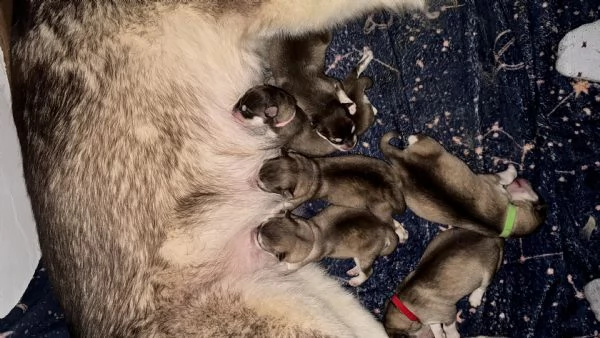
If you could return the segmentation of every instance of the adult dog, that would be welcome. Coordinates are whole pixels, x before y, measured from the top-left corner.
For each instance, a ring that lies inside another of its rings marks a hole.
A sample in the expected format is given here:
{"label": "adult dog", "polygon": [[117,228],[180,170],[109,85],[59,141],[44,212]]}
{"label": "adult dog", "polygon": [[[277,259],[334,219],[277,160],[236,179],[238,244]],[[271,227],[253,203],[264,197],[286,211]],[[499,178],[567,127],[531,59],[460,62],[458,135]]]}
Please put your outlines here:
{"label": "adult dog", "polygon": [[262,192],[254,183],[262,161],[276,154],[263,135],[247,135],[231,116],[231,107],[248,88],[262,81],[259,53],[270,36],[325,29],[372,10],[422,6],[422,0],[242,0],[238,1],[180,0],[26,0],[18,4],[12,54],[14,114],[22,147],[26,180],[37,224],[44,262],[73,334],[80,336],[348,336],[374,337],[385,335],[382,326],[335,282],[313,265],[291,274],[279,270],[269,255],[260,251],[251,237],[251,230],[276,211],[277,195]]}

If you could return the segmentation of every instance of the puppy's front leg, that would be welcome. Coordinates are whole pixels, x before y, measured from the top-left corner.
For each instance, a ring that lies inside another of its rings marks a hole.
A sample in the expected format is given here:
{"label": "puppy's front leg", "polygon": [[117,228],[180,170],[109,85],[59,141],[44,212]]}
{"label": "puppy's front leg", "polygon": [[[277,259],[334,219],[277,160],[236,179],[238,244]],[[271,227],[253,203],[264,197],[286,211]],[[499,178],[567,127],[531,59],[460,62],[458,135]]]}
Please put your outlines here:
{"label": "puppy's front leg", "polygon": [[446,335],[442,327],[442,324],[440,323],[436,324],[431,324],[430,327],[433,334],[435,338],[446,338]]}
{"label": "puppy's front leg", "polygon": [[272,0],[264,2],[252,17],[252,21],[257,30],[273,34],[284,32],[294,34],[300,34],[311,31],[318,31],[328,29],[347,21],[373,11],[385,9],[393,10],[410,9],[420,9],[424,7],[424,0],[330,0],[326,1],[318,0]]}
{"label": "puppy's front leg", "polygon": [[456,322],[451,323],[453,324],[443,326],[443,329],[447,338],[460,338],[460,335],[456,327]]}
{"label": "puppy's front leg", "polygon": [[349,279],[349,285],[356,287],[363,283],[369,278],[373,271],[372,266],[375,256],[365,256],[355,257],[354,260],[356,264],[355,268],[352,269],[347,272],[350,276],[351,275],[357,276]]}

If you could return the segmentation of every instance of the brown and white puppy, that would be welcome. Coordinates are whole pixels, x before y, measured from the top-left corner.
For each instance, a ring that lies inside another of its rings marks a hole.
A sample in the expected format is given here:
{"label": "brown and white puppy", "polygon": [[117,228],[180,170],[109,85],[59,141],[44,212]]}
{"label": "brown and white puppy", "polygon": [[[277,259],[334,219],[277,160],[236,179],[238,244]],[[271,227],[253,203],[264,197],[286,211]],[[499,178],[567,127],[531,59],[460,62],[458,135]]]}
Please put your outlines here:
{"label": "brown and white puppy", "polygon": [[546,214],[546,206],[539,198],[525,179],[515,179],[517,175],[515,168],[511,164],[506,171],[495,174],[478,175],[472,172],[464,162],[449,153],[436,140],[424,135],[413,135],[408,138],[409,146],[403,151],[391,145],[389,141],[398,135],[394,131],[384,135],[380,143],[381,150],[392,165],[394,174],[402,187],[407,207],[419,216],[429,221],[461,227],[489,236],[498,236],[503,232],[509,204],[516,206],[516,218],[511,236],[524,236],[534,231],[544,222]]}
{"label": "brown and white puppy", "polygon": [[366,210],[348,208],[331,205],[309,220],[287,213],[270,218],[257,229],[257,243],[264,250],[272,254],[281,261],[288,263],[288,268],[294,270],[298,269],[311,262],[316,262],[326,257],[337,258],[353,258],[356,266],[347,272],[348,276],[353,276],[348,283],[353,286],[360,286],[372,273],[372,264],[378,256],[388,255],[394,251],[399,241],[391,223],[386,223]]}
{"label": "brown and white puppy", "polygon": [[480,305],[484,293],[500,266],[503,257],[504,239],[496,237],[487,237],[465,229],[452,228],[438,234],[429,244],[415,269],[400,283],[386,308],[384,319],[384,325],[388,334],[392,337],[423,333],[428,329],[425,325],[430,327],[435,337],[460,337],[455,327],[456,313],[456,303],[462,298],[470,294],[469,301],[471,306],[476,307]]}
{"label": "brown and white puppy", "polygon": [[243,125],[247,126],[252,134],[265,135],[273,140],[273,143],[280,147],[298,152],[306,155],[313,156],[328,154],[337,150],[328,140],[323,138],[316,133],[309,118],[302,109],[298,106],[295,98],[283,89],[270,85],[258,85],[248,90],[238,101],[235,105],[233,110],[234,118]]}
{"label": "brown and white puppy", "polygon": [[364,209],[368,210],[382,221],[394,225],[395,230],[403,243],[408,237],[408,232],[396,221],[392,218],[392,214],[400,214],[404,212],[406,207],[402,193],[402,188],[394,180],[390,167],[386,162],[370,157],[359,155],[317,158],[308,158],[299,154],[290,153],[283,156],[265,161],[259,172],[259,187],[265,191],[280,194],[287,198],[285,206],[290,210],[311,199],[324,199],[332,204],[349,208]]}
{"label": "brown and white puppy", "polygon": [[[357,136],[363,133],[373,123],[375,111],[364,92],[371,86],[372,82],[369,78],[359,76],[373,59],[373,53],[367,48],[363,56],[355,68],[343,82],[339,81],[324,74],[325,52],[331,40],[331,33],[327,32],[306,34],[299,38],[280,37],[273,39],[272,44],[269,49],[268,57],[276,86],[284,89],[291,94],[298,100],[298,104],[308,116],[315,133],[330,143],[335,150],[347,151],[353,148],[357,142]],[[304,143],[296,143],[296,148]]]}
{"label": "brown and white puppy", "polygon": [[[359,77],[373,58],[372,52],[367,49],[358,64],[342,83],[322,75],[315,78],[314,88],[310,83],[305,83],[309,80],[301,77],[296,80],[311,89],[313,96],[308,99],[298,95],[308,95],[306,91],[295,95],[281,88],[270,85],[258,85],[248,90],[238,101],[234,106],[233,113],[237,120],[243,124],[249,126],[254,133],[266,134],[270,131],[278,144],[287,149],[311,156],[317,156],[329,154],[336,150],[347,151],[354,147],[357,141],[357,136],[365,132],[373,122],[376,111],[365,94],[365,90],[371,87],[373,81],[367,77]],[[298,97],[304,102],[311,102],[303,104],[314,111],[310,114],[299,106]],[[347,89],[355,103],[347,104],[348,97],[342,88]],[[334,90],[323,87],[323,81],[331,82]],[[315,114],[314,109],[324,109],[319,114]],[[344,110],[351,106],[350,113]],[[342,104],[340,100],[347,102]]]}

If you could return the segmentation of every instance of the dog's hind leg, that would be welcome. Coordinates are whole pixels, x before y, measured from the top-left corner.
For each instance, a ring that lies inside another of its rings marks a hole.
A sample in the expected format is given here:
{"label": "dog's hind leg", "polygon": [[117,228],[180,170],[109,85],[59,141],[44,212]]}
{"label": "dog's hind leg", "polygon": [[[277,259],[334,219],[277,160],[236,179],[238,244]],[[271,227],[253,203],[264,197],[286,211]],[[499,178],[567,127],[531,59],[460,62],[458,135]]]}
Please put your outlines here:
{"label": "dog's hind leg", "polygon": [[358,276],[354,277],[349,280],[349,285],[356,287],[360,285],[369,278],[373,271],[372,266],[373,262],[377,256],[370,253],[366,255],[361,255],[354,258],[356,265],[355,269],[358,270],[351,269],[350,271],[358,272]]}

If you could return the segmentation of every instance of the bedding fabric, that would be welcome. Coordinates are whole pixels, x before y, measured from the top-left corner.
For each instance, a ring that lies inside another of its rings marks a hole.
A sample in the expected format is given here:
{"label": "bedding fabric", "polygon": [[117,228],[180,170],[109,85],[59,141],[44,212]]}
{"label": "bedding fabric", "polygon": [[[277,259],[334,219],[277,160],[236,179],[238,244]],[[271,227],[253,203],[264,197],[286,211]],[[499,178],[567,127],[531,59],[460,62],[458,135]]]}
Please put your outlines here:
{"label": "bedding fabric", "polygon": [[[384,12],[364,17],[336,30],[326,61],[326,74],[340,78],[346,75],[360,58],[365,47],[373,50],[375,59],[364,73],[375,80],[368,94],[379,112],[374,126],[363,136],[354,152],[379,157],[378,140],[386,131],[396,130],[407,136],[416,132],[423,132],[441,141],[448,150],[466,161],[475,172],[486,173],[502,170],[512,162],[549,205],[548,219],[538,232],[525,238],[507,240],[503,265],[485,294],[482,306],[470,309],[466,297],[458,305],[458,330],[466,336],[555,337],[599,337],[600,327],[583,295],[583,285],[600,276],[600,232],[593,223],[600,213],[600,84],[563,77],[553,69],[558,42],[569,31],[581,25],[600,19],[600,2],[588,0],[530,1],[467,1],[432,4],[427,14],[392,15]],[[381,318],[386,300],[391,296],[398,282],[414,268],[427,244],[443,226],[422,221],[408,211],[397,217],[411,233],[408,242],[398,247],[395,253],[376,261],[373,276],[357,289],[347,286],[345,272],[353,265],[350,260],[325,260],[322,264],[376,316]],[[0,333],[13,331],[13,337],[35,336],[60,337],[68,335],[61,310],[53,297],[44,269],[41,264],[19,305],[0,322]],[[321,207],[322,203],[312,202],[300,210],[309,216]]]}

